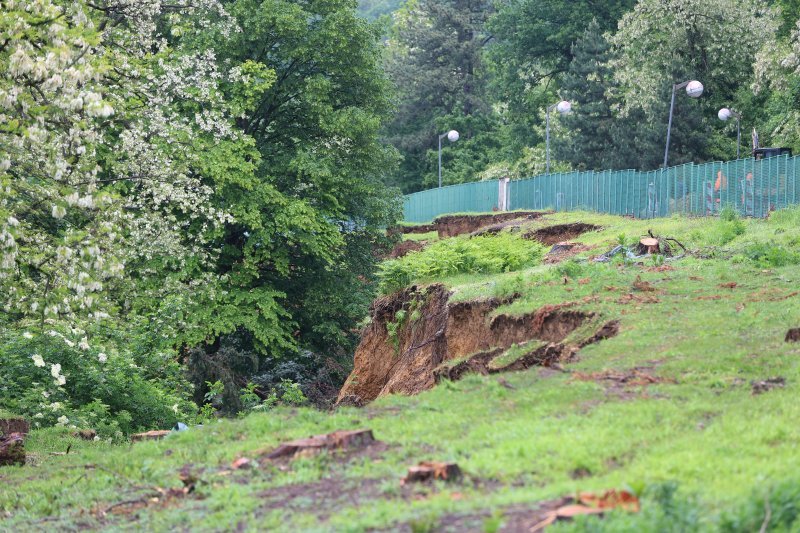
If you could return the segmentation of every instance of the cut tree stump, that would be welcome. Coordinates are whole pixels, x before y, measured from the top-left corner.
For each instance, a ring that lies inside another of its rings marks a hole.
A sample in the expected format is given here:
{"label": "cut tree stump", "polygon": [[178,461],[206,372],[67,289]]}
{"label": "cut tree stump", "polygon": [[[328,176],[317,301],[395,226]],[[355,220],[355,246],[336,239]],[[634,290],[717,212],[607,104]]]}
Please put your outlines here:
{"label": "cut tree stump", "polygon": [[651,238],[642,238],[640,241],[640,245],[645,249],[647,254],[655,254],[660,252],[659,244],[659,240],[655,238]]}
{"label": "cut tree stump", "polygon": [[315,454],[324,450],[350,450],[364,448],[376,442],[371,429],[349,431],[337,431],[329,434],[314,436],[304,439],[293,440],[282,444],[267,455],[267,459],[291,458],[298,455]]}
{"label": "cut tree stump", "polygon": [[24,436],[20,433],[12,433],[8,435],[0,437],[0,466],[21,465],[25,464],[26,457],[24,447]]}
{"label": "cut tree stump", "polygon": [[149,440],[157,440],[161,439],[165,437],[172,432],[168,430],[155,430],[137,434],[134,434],[130,436],[132,442],[137,442]]}
{"label": "cut tree stump", "polygon": [[456,463],[451,463],[433,462],[425,461],[409,468],[406,476],[402,479],[402,484],[418,482],[425,482],[433,480],[456,481],[462,477],[462,473],[459,467]]}
{"label": "cut tree stump", "polygon": [[18,433],[25,436],[30,432],[30,425],[28,421],[22,418],[16,417],[12,418],[0,418],[0,436],[5,435],[9,435],[14,433]]}

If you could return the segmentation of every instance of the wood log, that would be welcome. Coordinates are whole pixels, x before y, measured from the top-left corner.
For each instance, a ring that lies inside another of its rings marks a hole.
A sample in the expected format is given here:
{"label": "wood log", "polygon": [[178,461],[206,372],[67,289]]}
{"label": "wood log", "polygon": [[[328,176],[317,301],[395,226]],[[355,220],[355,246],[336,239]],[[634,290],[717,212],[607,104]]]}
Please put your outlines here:
{"label": "wood log", "polygon": [[24,436],[19,433],[12,433],[8,435],[0,437],[0,466],[20,465],[21,466],[25,464],[26,456],[24,448]]}
{"label": "wood log", "polygon": [[130,437],[132,442],[138,442],[148,440],[157,440],[161,439],[165,437],[172,432],[168,430],[153,430],[155,431],[143,432],[145,433],[134,434]]}

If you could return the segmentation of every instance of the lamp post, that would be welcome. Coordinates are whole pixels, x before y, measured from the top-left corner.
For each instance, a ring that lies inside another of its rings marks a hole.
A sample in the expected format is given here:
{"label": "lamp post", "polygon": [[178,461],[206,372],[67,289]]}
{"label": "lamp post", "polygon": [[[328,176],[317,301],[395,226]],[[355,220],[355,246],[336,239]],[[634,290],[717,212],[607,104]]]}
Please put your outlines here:
{"label": "lamp post", "polygon": [[722,121],[726,122],[732,117],[736,119],[737,123],[737,159],[741,158],[740,157],[741,139],[741,133],[740,126],[741,116],[739,113],[735,112],[728,108],[721,108],[718,113],[718,118]]}
{"label": "lamp post", "polygon": [[571,110],[571,102],[563,100],[546,108],[546,173],[550,174],[550,113],[554,108],[562,115],[568,114]]}
{"label": "lamp post", "polygon": [[685,88],[688,95],[693,98],[698,98],[703,94],[704,88],[702,83],[696,80],[692,80],[673,85],[669,117],[666,143],[663,168],[667,168],[668,162],[669,147],[671,134],[671,130],[675,101],[676,90]]}
{"label": "lamp post", "polygon": [[456,130],[450,130],[449,132],[439,135],[438,139],[439,143],[438,150],[438,168],[439,188],[443,187],[442,186],[442,139],[447,137],[450,142],[457,142],[460,136]]}

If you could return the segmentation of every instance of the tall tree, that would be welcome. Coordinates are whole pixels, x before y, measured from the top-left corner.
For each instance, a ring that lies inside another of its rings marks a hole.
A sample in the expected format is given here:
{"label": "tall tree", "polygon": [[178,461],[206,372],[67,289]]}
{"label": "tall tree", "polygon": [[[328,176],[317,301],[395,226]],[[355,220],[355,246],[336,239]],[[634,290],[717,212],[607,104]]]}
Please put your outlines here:
{"label": "tall tree", "polygon": [[[486,95],[486,82],[482,66],[482,50],[491,39],[485,30],[485,23],[492,10],[492,2],[485,0],[417,0],[408,3],[398,14],[389,45],[387,69],[398,90],[397,114],[387,130],[388,140],[399,149],[404,159],[395,181],[406,191],[413,191],[436,182],[436,136],[451,128],[459,129],[463,139],[453,147],[445,146],[449,169],[446,181],[450,183],[475,179],[476,161],[486,157],[495,143],[487,132],[494,127],[495,118]],[[452,149],[455,159],[449,158]]]}
{"label": "tall tree", "polygon": [[714,156],[708,141],[714,136],[717,109],[735,102],[738,91],[752,79],[753,59],[769,37],[777,31],[775,12],[759,0],[710,0],[703,2],[688,0],[641,0],[633,11],[624,16],[612,41],[619,54],[614,65],[616,78],[621,90],[623,115],[642,112],[645,120],[666,127],[671,86],[688,79],[697,79],[704,83],[706,90],[701,100],[691,101],[680,95],[676,101],[676,116],[686,114],[675,121],[670,162],[701,161]]}
{"label": "tall tree", "polygon": [[594,19],[601,33],[615,29],[620,18],[636,4],[636,0],[616,0],[601,2],[582,0],[567,2],[560,0],[511,0],[502,4],[497,14],[489,23],[489,27],[496,40],[490,54],[495,98],[505,103],[508,109],[507,116],[513,131],[512,137],[517,146],[531,146],[539,142],[539,111],[551,103],[560,76],[566,72],[572,59],[572,46]]}
{"label": "tall tree", "polygon": [[[235,209],[234,219],[217,237],[216,244],[223,252],[215,268],[226,278],[205,298],[194,298],[192,307],[198,318],[216,325],[204,350],[207,361],[216,361],[236,352],[243,355],[230,364],[237,372],[218,374],[229,377],[228,390],[235,390],[253,376],[266,375],[274,366],[305,351],[315,354],[312,364],[322,368],[329,359],[345,365],[357,339],[355,324],[363,318],[373,293],[372,274],[376,260],[374,248],[385,241],[384,228],[400,216],[395,192],[383,186],[383,178],[395,163],[394,151],[379,144],[378,132],[389,106],[387,82],[380,66],[379,29],[357,15],[351,0],[235,0],[226,6],[242,30],[226,40],[208,32],[196,39],[198,49],[217,43],[217,64],[257,70],[248,74],[252,82],[261,79],[260,68],[275,72],[274,85],[254,95],[253,106],[242,111],[236,124],[250,137],[257,152],[253,181],[247,193],[222,191],[219,201]],[[198,375],[199,395],[206,380],[217,375]],[[226,179],[237,180],[237,168]],[[307,368],[302,371],[313,374],[318,368]],[[225,350],[226,344],[235,345],[235,349]]]}
{"label": "tall tree", "polygon": [[615,116],[609,94],[611,86],[614,82],[612,69],[610,64],[611,54],[611,46],[603,35],[597,21],[593,20],[571,50],[573,58],[561,82],[561,96],[573,104],[572,113],[562,118],[564,125],[565,138],[558,143],[554,152],[559,159],[569,162],[574,168],[598,170],[617,167],[619,159],[617,151],[609,145],[615,130]]}

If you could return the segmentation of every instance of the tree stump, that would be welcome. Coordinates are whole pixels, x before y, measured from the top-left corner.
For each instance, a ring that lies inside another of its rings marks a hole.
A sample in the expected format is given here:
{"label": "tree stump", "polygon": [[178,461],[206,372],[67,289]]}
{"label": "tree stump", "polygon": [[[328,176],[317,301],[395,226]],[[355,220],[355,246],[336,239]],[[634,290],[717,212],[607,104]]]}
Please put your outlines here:
{"label": "tree stump", "polygon": [[456,463],[451,463],[433,462],[425,461],[409,468],[406,477],[402,479],[402,484],[406,484],[416,482],[425,482],[433,480],[456,481],[462,477],[462,473],[459,467]]}
{"label": "tree stump", "polygon": [[20,465],[21,466],[25,464],[26,457],[24,447],[24,436],[19,433],[10,433],[12,434],[0,437],[0,466]]}
{"label": "tree stump", "polygon": [[329,434],[314,436],[304,439],[295,440],[284,443],[267,455],[268,459],[290,458],[300,455],[312,455],[324,450],[350,450],[364,448],[376,442],[370,429],[350,431],[337,431]]}
{"label": "tree stump", "polygon": [[659,239],[647,237],[649,238],[642,238],[640,241],[640,251],[646,254],[656,254],[660,252]]}

